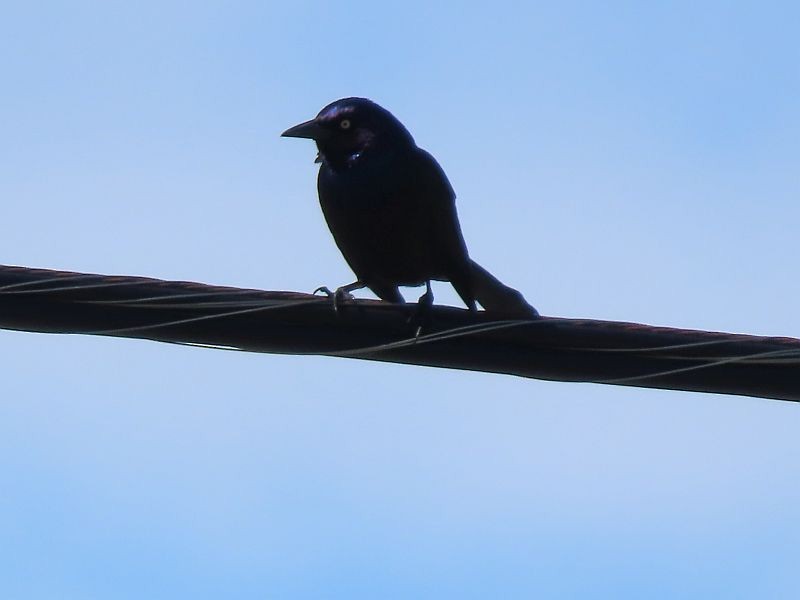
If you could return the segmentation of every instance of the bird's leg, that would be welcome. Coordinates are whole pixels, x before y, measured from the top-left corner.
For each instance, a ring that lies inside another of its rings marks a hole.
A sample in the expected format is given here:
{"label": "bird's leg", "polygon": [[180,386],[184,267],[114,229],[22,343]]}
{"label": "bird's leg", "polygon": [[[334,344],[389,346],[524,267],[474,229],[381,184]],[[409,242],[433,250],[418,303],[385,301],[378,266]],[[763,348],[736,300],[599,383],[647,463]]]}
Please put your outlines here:
{"label": "bird's leg", "polygon": [[351,293],[352,291],[366,287],[366,284],[360,281],[354,281],[356,282],[339,287],[333,292],[325,286],[318,287],[314,292],[315,295],[318,292],[323,292],[332,300],[334,312],[338,312],[340,304],[346,301],[356,300]]}
{"label": "bird's leg", "polygon": [[434,302],[434,298],[431,286],[430,280],[426,280],[426,291],[419,299],[417,305],[417,309],[411,319],[412,324],[416,325],[414,337],[417,338],[421,334],[423,327],[429,325],[431,316],[431,311]]}
{"label": "bird's leg", "polygon": [[432,292],[430,280],[426,280],[426,291],[418,300],[418,305],[422,310],[427,311],[433,306],[434,300],[433,292]]}

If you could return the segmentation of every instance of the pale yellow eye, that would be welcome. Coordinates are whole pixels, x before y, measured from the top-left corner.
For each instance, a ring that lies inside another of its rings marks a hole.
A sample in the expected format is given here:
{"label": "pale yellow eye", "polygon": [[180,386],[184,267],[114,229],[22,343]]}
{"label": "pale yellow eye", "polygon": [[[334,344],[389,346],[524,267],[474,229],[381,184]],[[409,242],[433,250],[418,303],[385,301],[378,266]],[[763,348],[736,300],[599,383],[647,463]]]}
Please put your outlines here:
{"label": "pale yellow eye", "polygon": [[344,130],[350,129],[351,125],[351,124],[350,120],[346,119],[343,119],[340,123],[340,128]]}

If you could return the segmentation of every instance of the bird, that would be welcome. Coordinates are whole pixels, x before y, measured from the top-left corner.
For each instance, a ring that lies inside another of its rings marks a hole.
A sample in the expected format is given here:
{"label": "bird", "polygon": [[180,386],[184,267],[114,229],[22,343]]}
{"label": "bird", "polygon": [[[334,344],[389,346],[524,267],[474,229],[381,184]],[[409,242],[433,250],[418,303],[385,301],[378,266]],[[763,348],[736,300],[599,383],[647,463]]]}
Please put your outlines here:
{"label": "bird", "polygon": [[316,142],[318,153],[315,162],[320,163],[317,182],[319,200],[324,217],[338,247],[357,278],[355,282],[338,288],[334,297],[349,296],[352,291],[367,287],[382,300],[394,303],[405,303],[399,286],[427,286],[419,305],[433,305],[432,280],[450,282],[469,310],[476,311],[478,302],[486,311],[521,318],[534,318],[539,314],[518,291],[505,285],[469,257],[457,214],[454,190],[440,165],[432,155],[418,146],[408,129],[388,110],[367,98],[347,97],[328,104],[312,119],[291,127],[282,133],[282,137],[311,139]]}

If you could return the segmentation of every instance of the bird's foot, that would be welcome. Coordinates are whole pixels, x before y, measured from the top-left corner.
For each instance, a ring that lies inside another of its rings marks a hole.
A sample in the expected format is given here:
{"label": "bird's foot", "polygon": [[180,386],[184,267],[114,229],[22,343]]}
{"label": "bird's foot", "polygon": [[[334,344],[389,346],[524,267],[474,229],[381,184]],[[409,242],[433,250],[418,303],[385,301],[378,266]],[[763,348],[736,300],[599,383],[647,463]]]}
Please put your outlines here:
{"label": "bird's foot", "polygon": [[316,294],[320,292],[324,293],[332,302],[333,308],[335,313],[338,313],[340,306],[347,302],[355,302],[355,297],[350,292],[351,289],[355,289],[352,284],[346,286],[342,286],[333,291],[332,291],[326,286],[321,286],[315,289],[313,293]]}
{"label": "bird's foot", "polygon": [[429,280],[426,284],[426,292],[419,298],[415,313],[409,318],[409,322],[414,329],[414,337],[418,338],[424,329],[430,326],[432,318],[432,309],[434,302],[434,297],[430,285]]}

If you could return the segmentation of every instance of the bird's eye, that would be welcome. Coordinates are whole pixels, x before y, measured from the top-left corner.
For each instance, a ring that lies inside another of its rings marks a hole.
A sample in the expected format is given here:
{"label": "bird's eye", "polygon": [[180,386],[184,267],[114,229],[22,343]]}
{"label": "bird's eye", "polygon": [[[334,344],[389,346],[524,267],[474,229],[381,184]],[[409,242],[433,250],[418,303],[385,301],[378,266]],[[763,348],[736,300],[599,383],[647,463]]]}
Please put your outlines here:
{"label": "bird's eye", "polygon": [[350,129],[351,125],[351,124],[350,120],[346,119],[344,119],[340,121],[340,128],[344,130]]}

